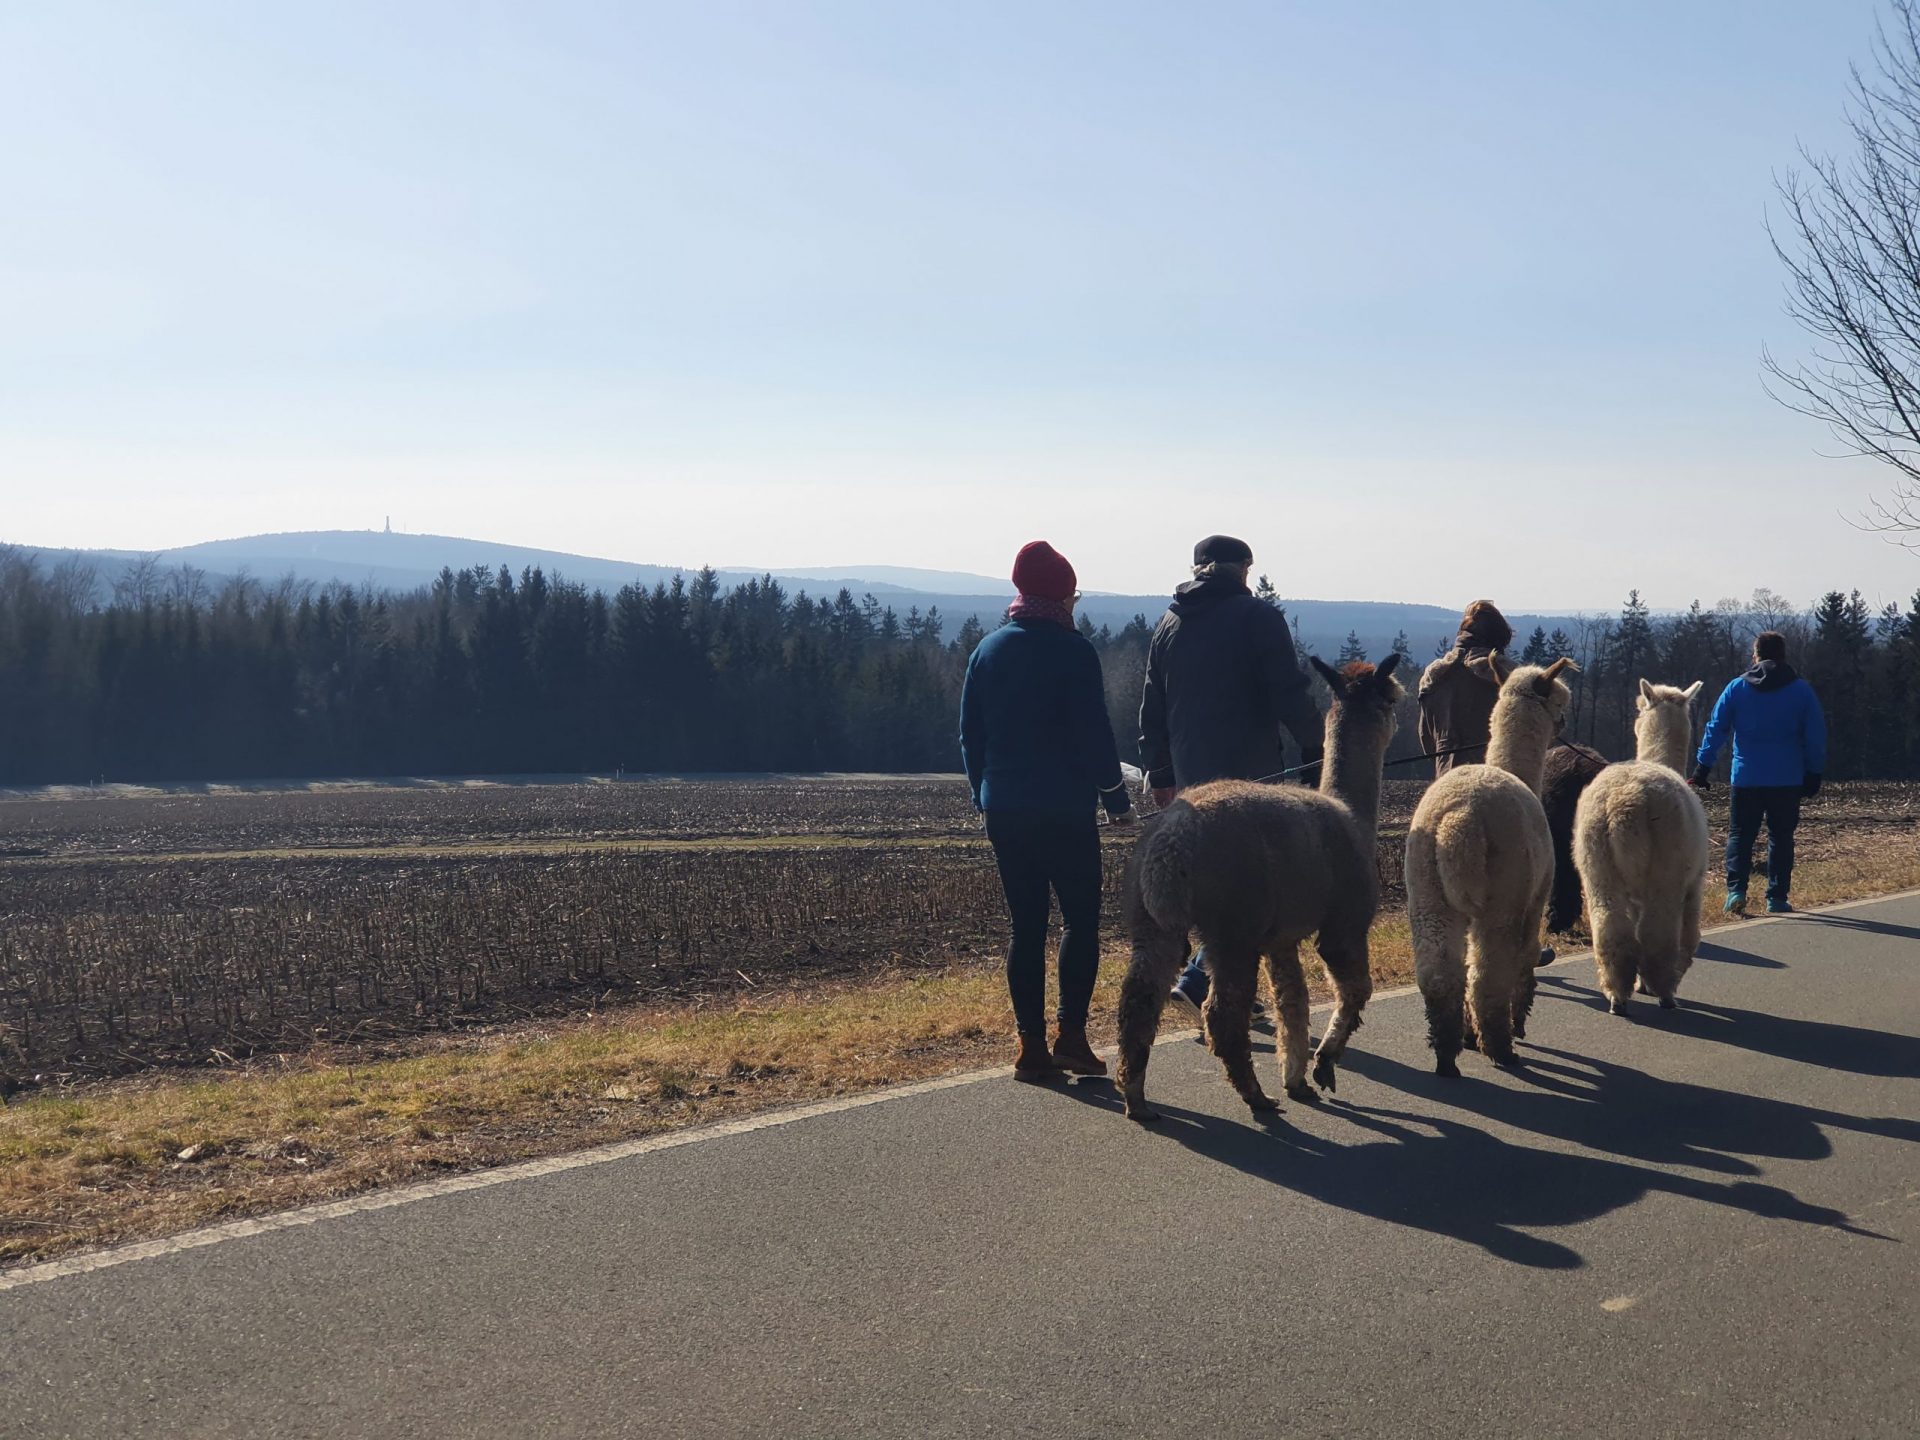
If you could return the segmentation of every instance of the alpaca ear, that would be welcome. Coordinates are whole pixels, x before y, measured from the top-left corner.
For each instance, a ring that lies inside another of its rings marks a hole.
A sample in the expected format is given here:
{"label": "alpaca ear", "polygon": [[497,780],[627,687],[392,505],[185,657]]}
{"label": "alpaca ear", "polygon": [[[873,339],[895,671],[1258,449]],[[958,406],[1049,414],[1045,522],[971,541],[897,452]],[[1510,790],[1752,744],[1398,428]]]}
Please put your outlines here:
{"label": "alpaca ear", "polygon": [[1375,667],[1374,676],[1376,681],[1387,679],[1393,675],[1403,657],[1400,651],[1393,651]]}
{"label": "alpaca ear", "polygon": [[1704,682],[1697,680],[1683,691],[1684,698],[1690,703],[1698,696],[1702,689]]}
{"label": "alpaca ear", "polygon": [[1581,673],[1579,665],[1570,657],[1560,657],[1546,667],[1546,675],[1550,678],[1557,678],[1564,672],[1575,674]]}
{"label": "alpaca ear", "polygon": [[1650,704],[1654,703],[1655,697],[1653,686],[1643,677],[1639,682],[1639,693],[1643,702]]}
{"label": "alpaca ear", "polygon": [[1340,697],[1344,692],[1344,683],[1340,675],[1316,656],[1309,656],[1310,663],[1335,695]]}

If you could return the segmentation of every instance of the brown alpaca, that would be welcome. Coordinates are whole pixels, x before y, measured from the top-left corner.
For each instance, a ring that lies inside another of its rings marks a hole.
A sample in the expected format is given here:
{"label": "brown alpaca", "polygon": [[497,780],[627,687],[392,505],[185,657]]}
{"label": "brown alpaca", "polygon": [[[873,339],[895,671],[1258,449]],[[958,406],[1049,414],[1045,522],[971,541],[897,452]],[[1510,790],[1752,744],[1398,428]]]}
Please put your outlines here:
{"label": "brown alpaca", "polygon": [[1565,741],[1552,747],[1547,754],[1542,797],[1554,850],[1554,879],[1547,912],[1547,929],[1554,933],[1568,933],[1580,922],[1583,905],[1583,890],[1573,851],[1573,836],[1576,807],[1582,793],[1607,765],[1606,758],[1591,748]]}
{"label": "brown alpaca", "polygon": [[1239,1095],[1256,1111],[1276,1110],[1254,1075],[1248,1022],[1263,956],[1280,1018],[1279,1049],[1285,1089],[1297,1101],[1316,1098],[1305,1082],[1309,1043],[1307,990],[1298,947],[1312,936],[1334,986],[1337,1007],[1314,1059],[1313,1078],[1323,1089],[1334,1089],[1336,1064],[1372,990],[1367,937],[1377,908],[1376,838],[1382,763],[1395,728],[1394,709],[1404,692],[1392,675],[1400,656],[1391,655],[1377,667],[1359,661],[1339,672],[1312,660],[1334,694],[1326,725],[1326,758],[1318,791],[1237,781],[1216,782],[1189,790],[1148,827],[1136,847],[1127,875],[1134,956],[1119,1001],[1120,1053],[1117,1076],[1129,1117],[1143,1122],[1159,1118],[1144,1098],[1144,1076],[1163,1007],[1193,931],[1201,938],[1212,983],[1205,1013],[1206,1038]]}

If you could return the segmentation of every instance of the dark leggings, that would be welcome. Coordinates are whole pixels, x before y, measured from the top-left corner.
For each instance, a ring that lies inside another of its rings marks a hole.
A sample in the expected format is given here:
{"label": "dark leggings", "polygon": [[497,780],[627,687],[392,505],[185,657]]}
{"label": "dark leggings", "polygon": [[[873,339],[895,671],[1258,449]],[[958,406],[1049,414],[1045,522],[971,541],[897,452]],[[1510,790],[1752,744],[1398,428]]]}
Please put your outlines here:
{"label": "dark leggings", "polygon": [[1007,957],[1007,981],[1018,1028],[1023,1033],[1039,1033],[1045,1025],[1045,942],[1052,897],[1057,895],[1064,927],[1060,951],[1060,1000],[1058,1018],[1063,1025],[1085,1025],[1097,973],[1102,872],[1098,832],[1091,814],[1080,820],[990,811],[986,820],[1013,926]]}
{"label": "dark leggings", "polygon": [[1794,833],[1798,821],[1802,796],[1801,786],[1767,787],[1739,787],[1732,788],[1731,817],[1726,853],[1726,872],[1728,891],[1742,893],[1746,891],[1755,846],[1763,820],[1768,833],[1768,900],[1779,903],[1788,899],[1794,860]]}

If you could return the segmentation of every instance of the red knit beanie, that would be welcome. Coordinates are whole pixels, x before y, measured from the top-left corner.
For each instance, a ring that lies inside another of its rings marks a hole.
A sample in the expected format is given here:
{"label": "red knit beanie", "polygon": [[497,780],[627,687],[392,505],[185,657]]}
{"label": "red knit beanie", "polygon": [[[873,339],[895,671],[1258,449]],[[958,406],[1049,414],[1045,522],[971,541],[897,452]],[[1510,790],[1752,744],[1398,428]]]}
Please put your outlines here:
{"label": "red knit beanie", "polygon": [[1015,560],[1011,578],[1020,594],[1062,603],[1072,597],[1077,588],[1077,577],[1071,564],[1046,541],[1033,541],[1022,547]]}

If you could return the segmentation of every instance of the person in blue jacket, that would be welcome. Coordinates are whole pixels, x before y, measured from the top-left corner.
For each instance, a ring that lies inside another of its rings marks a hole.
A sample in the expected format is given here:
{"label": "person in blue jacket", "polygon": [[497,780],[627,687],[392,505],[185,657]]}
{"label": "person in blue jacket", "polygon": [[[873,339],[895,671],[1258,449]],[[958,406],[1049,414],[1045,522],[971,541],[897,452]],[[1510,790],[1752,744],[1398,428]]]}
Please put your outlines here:
{"label": "person in blue jacket", "polygon": [[[1076,575],[1070,563],[1043,540],[1022,547],[1011,574],[1020,595],[1008,611],[1008,622],[982,640],[969,659],[961,700],[961,751],[973,802],[983,814],[1011,916],[1007,979],[1018,1032],[1015,1075],[1032,1080],[1058,1070],[1104,1076],[1107,1066],[1092,1050],[1085,1030],[1098,968],[1102,865],[1095,810],[1102,805],[1115,824],[1131,821],[1131,809],[1107,710],[1101,665],[1095,648],[1075,629]],[[1050,1049],[1045,1032],[1045,940],[1052,899],[1057,896],[1063,924],[1057,1029]]]}
{"label": "person in blue jacket", "polygon": [[1787,663],[1785,637],[1770,630],[1755,638],[1753,667],[1726,687],[1715,706],[1704,735],[1690,783],[1705,791],[1720,749],[1731,738],[1733,751],[1731,820],[1725,855],[1727,892],[1726,911],[1744,915],[1754,847],[1763,821],[1769,835],[1767,911],[1774,914],[1792,913],[1789,894],[1794,854],[1794,836],[1802,800],[1818,794],[1826,762],[1826,725],[1822,708],[1811,686]]}

